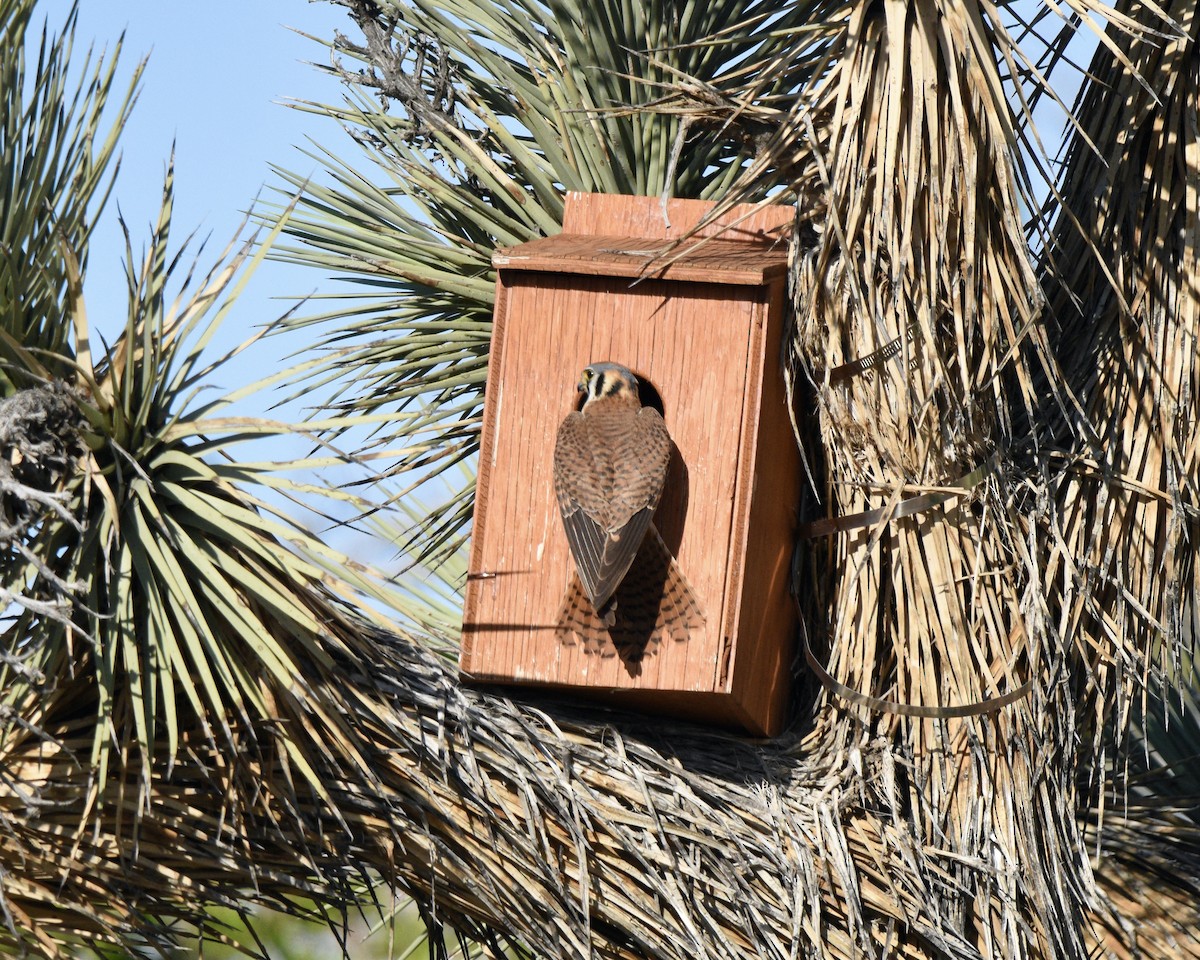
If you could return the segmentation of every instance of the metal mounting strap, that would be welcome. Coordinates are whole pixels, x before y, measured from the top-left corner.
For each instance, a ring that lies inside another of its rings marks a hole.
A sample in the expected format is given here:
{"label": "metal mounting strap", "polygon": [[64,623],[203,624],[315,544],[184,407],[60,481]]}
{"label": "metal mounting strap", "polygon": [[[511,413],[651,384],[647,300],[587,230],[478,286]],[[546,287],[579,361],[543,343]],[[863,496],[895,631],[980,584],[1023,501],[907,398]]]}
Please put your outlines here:
{"label": "metal mounting strap", "polygon": [[812,652],[808,640],[807,629],[801,614],[802,643],[806,661],[823,687],[831,693],[854,705],[863,706],[878,712],[909,717],[943,719],[976,716],[996,711],[1027,696],[1032,690],[1034,682],[1033,677],[1006,694],[985,700],[954,706],[927,706],[907,704],[867,695],[853,689],[834,678]]}
{"label": "metal mounting strap", "polygon": [[812,539],[850,530],[873,526],[884,520],[903,518],[923,511],[961,495],[978,485],[997,470],[1001,455],[997,452],[981,465],[962,477],[945,485],[956,489],[926,493],[903,500],[893,506],[885,506],[854,514],[819,519],[799,526],[796,534],[802,539]]}

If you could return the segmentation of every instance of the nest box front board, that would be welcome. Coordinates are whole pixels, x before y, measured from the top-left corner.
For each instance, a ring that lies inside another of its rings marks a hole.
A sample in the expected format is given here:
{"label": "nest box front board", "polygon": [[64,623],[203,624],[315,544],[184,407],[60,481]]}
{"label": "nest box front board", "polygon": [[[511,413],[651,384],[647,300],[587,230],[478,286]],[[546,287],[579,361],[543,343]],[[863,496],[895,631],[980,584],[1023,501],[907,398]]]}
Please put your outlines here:
{"label": "nest box front board", "polygon": [[[569,194],[562,233],[497,252],[498,288],[487,384],[460,665],[465,680],[553,687],[611,702],[772,735],[782,726],[789,684],[795,617],[788,586],[800,468],[779,367],[789,237],[794,213],[791,207],[736,208],[679,246],[671,246],[712,210],[710,203],[607,195]],[[642,396],[660,406],[676,450],[654,522],[699,602],[703,617],[682,639],[650,635],[638,651],[566,641],[557,627],[561,605],[574,569],[553,489],[553,453],[557,427],[577,403],[576,384],[584,366],[609,360],[630,368],[649,389]]]}

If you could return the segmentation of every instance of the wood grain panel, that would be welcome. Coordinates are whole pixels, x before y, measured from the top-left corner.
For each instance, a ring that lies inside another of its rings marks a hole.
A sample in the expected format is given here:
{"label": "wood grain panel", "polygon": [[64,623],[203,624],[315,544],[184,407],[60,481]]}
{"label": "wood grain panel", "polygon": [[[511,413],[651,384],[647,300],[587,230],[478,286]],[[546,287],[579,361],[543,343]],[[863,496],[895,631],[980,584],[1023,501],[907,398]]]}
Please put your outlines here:
{"label": "wood grain panel", "polygon": [[660,198],[584,193],[572,191],[567,194],[564,213],[563,232],[579,234],[606,234],[664,240],[681,238],[694,230],[697,237],[715,237],[759,244],[788,240],[796,212],[792,207],[780,204],[747,204],[735,206],[718,219],[701,224],[714,208],[710,201],[671,198],[664,205]]}
{"label": "wood grain panel", "polygon": [[610,235],[584,235],[563,233],[497,251],[493,258],[494,265],[500,268],[619,277],[635,279],[652,278],[706,283],[718,276],[721,284],[760,285],[787,275],[787,248],[782,246],[764,250],[760,245],[725,239],[647,242],[646,238]]}

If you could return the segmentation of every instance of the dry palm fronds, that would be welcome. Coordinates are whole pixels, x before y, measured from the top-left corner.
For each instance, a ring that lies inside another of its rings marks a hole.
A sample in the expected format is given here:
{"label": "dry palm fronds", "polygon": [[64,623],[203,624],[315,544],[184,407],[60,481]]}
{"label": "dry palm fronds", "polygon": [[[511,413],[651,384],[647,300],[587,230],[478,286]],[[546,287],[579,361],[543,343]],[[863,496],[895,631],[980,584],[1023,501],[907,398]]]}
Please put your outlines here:
{"label": "dry palm fronds", "polygon": [[[856,7],[838,63],[795,115],[807,129],[825,222],[818,241],[797,265],[793,286],[797,326],[793,362],[812,385],[826,465],[825,509],[844,524],[833,535],[799,546],[804,557],[797,583],[816,644],[837,680],[864,694],[919,708],[952,708],[1002,697],[1038,675],[1045,644],[1035,569],[1017,531],[1009,473],[1014,438],[1011,417],[1033,401],[1023,342],[1041,305],[1021,223],[1014,161],[1016,141],[983,8],[973,3],[915,3]],[[930,893],[931,911],[957,918],[966,939],[984,956],[1083,956],[1086,948],[1076,917],[1095,896],[1088,870],[1076,862],[1081,839],[1073,817],[1044,816],[1045,811],[1075,809],[1071,778],[1045,775],[1072,732],[1055,726],[1043,692],[984,716],[958,719],[909,719],[867,712],[860,728],[833,697],[820,715],[821,735],[859,738],[872,728],[886,734],[907,769],[888,805],[928,856],[945,858],[941,865],[953,882]],[[943,503],[915,499],[957,485],[967,488]],[[879,516],[854,527],[853,518],[870,511]],[[968,864],[992,862],[996,869],[977,871]]]}
{"label": "dry palm fronds", "polygon": [[[204,903],[286,902],[301,894],[324,902],[352,895],[361,870],[368,867],[418,895],[430,918],[485,937],[491,931],[519,940],[541,956],[789,958],[795,956],[1008,957],[1065,954],[1022,949],[1018,932],[985,946],[963,915],[937,907],[1004,869],[1019,887],[1035,865],[954,856],[932,838],[915,842],[910,821],[893,817],[908,771],[879,743],[843,752],[817,738],[759,746],[709,731],[578,712],[559,703],[523,704],[458,687],[452,668],[417,645],[363,630],[340,637],[336,676],[318,668],[308,677],[315,697],[338,712],[335,727],[299,699],[281,711],[278,725],[242,729],[238,756],[213,752],[207,740],[189,738],[169,770],[165,750],[154,764],[153,812],[136,821],[138,766],[116,769],[102,794],[91,795],[74,771],[91,746],[87,717],[95,690],[86,679],[64,687],[46,702],[39,730],[8,738],[3,747],[5,830],[0,835],[9,946],[21,941],[33,954],[53,956],[56,941],[135,942],[159,925],[202,919],[195,908]],[[1110,819],[1104,827],[1125,855],[1107,860],[1100,881],[1149,917],[1185,914],[1200,861],[1200,849],[1133,820],[1124,826]],[[1122,954],[1137,943],[1147,956],[1200,957],[1200,945],[1158,923],[1127,930],[1104,912],[1083,911],[1070,919],[1082,935]],[[288,753],[308,757],[328,795],[289,774]],[[366,780],[354,754],[364,756],[375,776]],[[293,745],[285,752],[276,740],[285,726]]]}
{"label": "dry palm fronds", "polygon": [[[973,45],[971,9],[918,4],[885,15],[881,8],[862,7],[847,26],[847,50],[803,110],[815,116],[814,162],[822,169],[825,225],[818,243],[800,263],[795,282],[796,358],[815,388],[828,467],[828,503],[837,516],[883,507],[884,519],[836,538],[822,562],[834,565],[837,596],[828,598],[829,641],[839,672],[866,692],[881,681],[899,700],[948,706],[947,695],[978,701],[1011,684],[1021,663],[1030,668],[1021,604],[1023,574],[1012,546],[1002,542],[1007,510],[1002,466],[944,507],[888,520],[900,500],[947,487],[991,462],[1004,463],[1009,442],[1001,369],[1038,306],[1039,294],[1025,253],[1005,127],[996,119],[1002,105],[983,95],[997,83]],[[851,372],[852,364],[882,355],[869,369]]]}
{"label": "dry palm fronds", "polygon": [[[797,582],[819,650],[828,651],[831,674],[860,693],[923,708],[953,708],[1005,696],[1042,670],[1036,573],[1016,531],[1008,472],[1014,440],[1010,412],[1033,402],[1022,342],[1041,306],[1019,213],[1015,134],[996,65],[999,42],[988,30],[982,5],[915,3],[855,8],[836,64],[791,121],[806,128],[825,222],[818,241],[796,266],[794,366],[807,374],[816,404],[827,472],[826,509],[843,523],[834,534],[799,548],[807,558]],[[945,868],[958,882],[933,900],[937,912],[958,916],[982,955],[1084,954],[1074,916],[1092,896],[1087,870],[973,873],[964,863],[995,857],[1008,864],[1071,863],[1080,841],[1073,819],[1030,816],[1029,810],[1074,809],[1073,784],[1042,772],[1070,732],[1052,731],[1041,692],[992,715],[961,719],[903,719],[881,715],[871,724],[888,735],[909,768],[891,809],[907,811],[915,838],[948,858]],[[849,716],[821,713],[825,736],[854,722]],[[966,488],[943,503],[913,500],[960,484]],[[853,518],[873,509],[879,516],[854,526]]]}
{"label": "dry palm fronds", "polygon": [[[1048,522],[1053,540],[1047,564],[1061,635],[1073,644],[1079,665],[1073,692],[1098,747],[1110,725],[1123,732],[1141,685],[1176,686],[1186,674],[1186,651],[1200,634],[1200,570],[1195,561],[1200,542],[1200,161],[1197,131],[1200,18],[1194,1],[1168,6],[1181,34],[1119,38],[1129,69],[1114,68],[1115,54],[1099,53],[1094,71],[1111,78],[1110,89],[1090,88],[1076,110],[1083,128],[1072,149],[1063,195],[1075,222],[1064,220],[1046,253],[1055,325],[1054,346],[1070,390],[1081,400],[1081,417],[1060,430],[1068,441],[1050,467],[1058,482]],[[1120,8],[1136,14],[1139,5],[1123,4]]]}

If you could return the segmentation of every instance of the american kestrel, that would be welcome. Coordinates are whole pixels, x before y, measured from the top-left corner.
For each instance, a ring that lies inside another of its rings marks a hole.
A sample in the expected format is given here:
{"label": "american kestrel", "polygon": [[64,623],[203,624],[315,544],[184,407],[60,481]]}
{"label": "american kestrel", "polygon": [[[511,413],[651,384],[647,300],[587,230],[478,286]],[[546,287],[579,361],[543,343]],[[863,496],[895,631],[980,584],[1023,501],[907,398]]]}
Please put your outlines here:
{"label": "american kestrel", "polygon": [[624,366],[600,361],[584,368],[577,388],[585,395],[581,409],[568,414],[559,427],[554,454],[554,484],[567,538],[579,579],[568,588],[556,628],[563,640],[576,633],[587,646],[603,646],[606,639],[618,649],[645,647],[651,638],[663,632],[677,639],[687,639],[688,632],[704,622],[697,601],[651,521],[663,492],[671,458],[672,442],[660,412],[641,403],[637,377]]}

